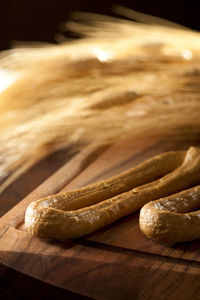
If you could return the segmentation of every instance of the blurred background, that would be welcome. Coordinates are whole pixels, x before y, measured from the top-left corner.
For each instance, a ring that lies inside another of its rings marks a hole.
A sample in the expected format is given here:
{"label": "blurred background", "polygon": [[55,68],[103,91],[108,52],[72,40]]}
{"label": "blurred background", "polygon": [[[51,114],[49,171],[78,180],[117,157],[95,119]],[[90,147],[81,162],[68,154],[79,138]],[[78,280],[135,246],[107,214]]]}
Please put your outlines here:
{"label": "blurred background", "polygon": [[200,22],[198,5],[198,1],[192,0],[173,1],[151,0],[134,0],[130,1],[110,0],[102,0],[98,1],[90,0],[40,0],[2,0],[0,3],[0,50],[11,48],[13,41],[32,41],[55,42],[55,35],[59,30],[59,24],[67,20],[71,11],[83,11],[92,12],[110,15],[113,15],[112,8],[113,4],[117,4],[125,6],[141,12],[164,18],[196,30],[200,30]]}

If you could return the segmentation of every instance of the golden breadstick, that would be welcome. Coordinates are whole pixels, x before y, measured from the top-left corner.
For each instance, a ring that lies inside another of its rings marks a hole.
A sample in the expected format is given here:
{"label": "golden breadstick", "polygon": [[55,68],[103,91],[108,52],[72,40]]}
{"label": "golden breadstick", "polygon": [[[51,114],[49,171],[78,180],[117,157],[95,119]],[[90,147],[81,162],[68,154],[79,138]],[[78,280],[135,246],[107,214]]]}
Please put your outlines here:
{"label": "golden breadstick", "polygon": [[140,212],[140,228],[143,233],[148,237],[154,240],[170,244],[179,242],[192,241],[190,240],[200,239],[200,210],[196,210],[200,208],[200,186],[192,188],[165,198],[150,202],[143,207]]}
{"label": "golden breadstick", "polygon": [[[139,209],[148,202],[159,198],[163,196],[167,196],[196,184],[200,183],[200,150],[192,146],[186,153],[180,152],[175,153],[180,156],[178,160],[174,152],[169,152],[172,154],[162,154],[151,159],[128,172],[122,174],[122,178],[128,178],[124,174],[132,173],[133,179],[135,172],[137,185],[144,181],[144,178],[148,178],[146,182],[159,176],[162,172],[160,169],[172,169],[172,166],[166,166],[166,164],[177,165],[177,160],[179,166],[175,170],[161,178],[154,181],[135,188],[106,200],[104,196],[109,197],[114,191],[109,190],[120,183],[120,175],[107,180],[95,185],[83,188],[74,192],[57,195],[38,200],[30,204],[26,211],[25,222],[27,229],[34,235],[47,238],[54,238],[62,240],[69,238],[76,238],[92,232],[114,221]],[[102,198],[95,191],[98,186],[105,186],[106,191]],[[126,191],[132,184],[126,179],[124,179],[123,185],[126,184]],[[164,164],[162,158],[168,157]],[[90,196],[88,202],[84,197]],[[149,174],[154,174],[151,179]],[[95,195],[98,195],[98,201]],[[74,199],[77,195],[78,199]],[[83,194],[83,199],[80,198]]]}
{"label": "golden breadstick", "polygon": [[107,179],[72,191],[66,192],[61,193],[47,197],[42,200],[42,205],[64,210],[73,210],[88,206],[99,202],[112,197],[119,194],[127,191],[133,188],[144,184],[157,179],[172,171],[182,164],[186,154],[186,151],[171,151],[169,152],[163,153],[151,158],[135,167],[118,175],[112,177]]}

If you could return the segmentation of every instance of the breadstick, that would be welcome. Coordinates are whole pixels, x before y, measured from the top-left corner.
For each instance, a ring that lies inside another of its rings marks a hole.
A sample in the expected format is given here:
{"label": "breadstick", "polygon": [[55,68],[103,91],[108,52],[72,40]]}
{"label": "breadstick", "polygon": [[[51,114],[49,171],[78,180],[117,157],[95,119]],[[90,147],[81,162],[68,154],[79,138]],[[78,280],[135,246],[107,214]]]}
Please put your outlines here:
{"label": "breadstick", "polygon": [[[30,204],[26,211],[25,222],[27,229],[34,235],[47,238],[55,238],[61,240],[69,238],[76,238],[88,234],[129,214],[139,209],[148,202],[169,195],[187,188],[196,184],[200,183],[200,150],[192,146],[186,153],[180,152],[170,152],[171,154],[164,154],[157,156],[133,169],[120,175],[107,180],[95,185],[92,185],[73,192],[64,193],[38,200]],[[138,187],[130,189],[131,186],[137,183],[138,185],[155,179],[161,176],[163,167],[165,170],[164,174],[171,172],[152,182],[144,184]],[[112,189],[117,187],[117,193],[122,192],[122,193],[104,201],[105,197],[109,197],[115,193]],[[132,175],[133,184],[128,179],[127,173]],[[98,191],[98,186],[101,186],[101,192]],[[102,192],[104,185],[106,192]],[[136,181],[134,181],[134,173],[136,177]],[[117,186],[123,184],[122,188]],[[124,190],[131,189],[123,193]],[[88,194],[89,200],[86,199]],[[175,167],[176,169],[170,172]],[[121,183],[120,178],[123,178]]]}
{"label": "breadstick", "polygon": [[163,153],[151,158],[135,167],[118,175],[112,177],[107,179],[72,191],[66,192],[61,193],[47,197],[42,200],[43,204],[42,205],[53,207],[58,209],[67,210],[75,210],[84,207],[89,206],[112,197],[119,194],[127,191],[137,186],[142,185],[165,175],[172,171],[182,164],[186,154],[186,151],[172,151]]}
{"label": "breadstick", "polygon": [[179,242],[192,241],[190,240],[200,239],[200,210],[198,210],[200,207],[200,185],[187,190],[180,192],[169,197],[150,202],[143,207],[140,212],[140,219],[139,219],[141,231],[148,237],[156,241],[165,242],[163,243],[171,244]]}

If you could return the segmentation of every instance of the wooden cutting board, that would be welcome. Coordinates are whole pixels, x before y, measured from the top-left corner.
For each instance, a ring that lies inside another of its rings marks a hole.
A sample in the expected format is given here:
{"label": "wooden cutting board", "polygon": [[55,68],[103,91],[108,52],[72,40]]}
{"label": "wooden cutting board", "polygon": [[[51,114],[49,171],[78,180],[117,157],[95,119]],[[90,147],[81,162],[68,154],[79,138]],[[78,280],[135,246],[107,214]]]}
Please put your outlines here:
{"label": "wooden cutting board", "polygon": [[198,241],[171,246],[171,247],[156,243],[146,238],[140,231],[138,223],[138,213],[123,218],[113,224],[83,238],[61,242],[40,239],[31,236],[24,227],[24,213],[29,203],[39,198],[62,191],[70,190],[104,179],[128,169],[149,158],[164,151],[186,149],[192,145],[198,146],[200,143],[198,139],[194,140],[182,138],[176,139],[144,138],[122,142],[107,147],[93,146],[87,146],[74,156],[64,165],[0,219],[0,260],[1,264],[40,281],[77,294],[94,299],[178,299],[200,299],[200,242]]}

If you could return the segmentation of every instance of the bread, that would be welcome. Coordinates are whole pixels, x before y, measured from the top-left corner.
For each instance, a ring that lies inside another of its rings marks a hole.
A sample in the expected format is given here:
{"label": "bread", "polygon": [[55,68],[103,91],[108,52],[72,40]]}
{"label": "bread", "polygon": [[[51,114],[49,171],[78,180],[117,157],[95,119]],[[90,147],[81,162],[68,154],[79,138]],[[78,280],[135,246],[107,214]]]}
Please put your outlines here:
{"label": "bread", "polygon": [[181,151],[164,153],[154,157],[126,172],[95,184],[72,191],[51,196],[35,201],[28,206],[25,217],[25,224],[27,228],[33,235],[45,238],[53,238],[63,240],[70,238],[75,238],[83,236],[117,220],[122,217],[139,210],[142,206],[151,201],[162,197],[167,196],[188,188],[196,184],[200,184],[200,150],[192,146],[187,152]]}

